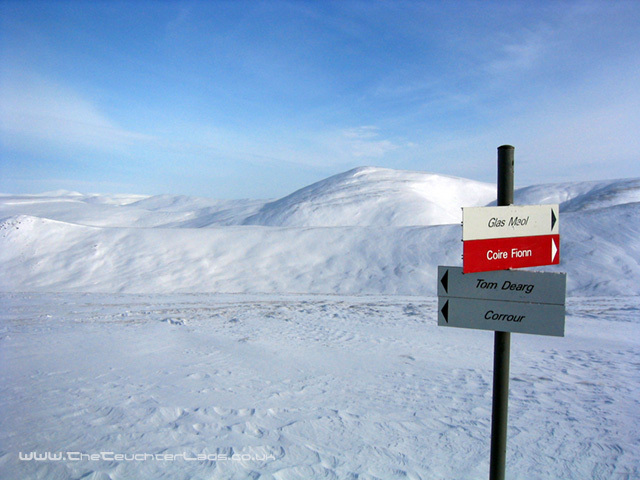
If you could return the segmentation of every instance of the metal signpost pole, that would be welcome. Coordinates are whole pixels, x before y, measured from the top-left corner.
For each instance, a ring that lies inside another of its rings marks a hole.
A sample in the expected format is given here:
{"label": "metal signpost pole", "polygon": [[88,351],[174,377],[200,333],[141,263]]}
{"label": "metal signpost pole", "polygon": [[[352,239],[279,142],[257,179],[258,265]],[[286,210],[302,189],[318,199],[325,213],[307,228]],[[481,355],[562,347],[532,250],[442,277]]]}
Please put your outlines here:
{"label": "metal signpost pole", "polygon": [[[490,466],[490,480],[504,480],[505,476],[509,382],[510,354],[510,332],[504,332],[496,331],[494,335],[494,358],[493,391]],[[498,148],[497,206],[507,206],[513,204],[514,180],[514,146],[504,145]]]}

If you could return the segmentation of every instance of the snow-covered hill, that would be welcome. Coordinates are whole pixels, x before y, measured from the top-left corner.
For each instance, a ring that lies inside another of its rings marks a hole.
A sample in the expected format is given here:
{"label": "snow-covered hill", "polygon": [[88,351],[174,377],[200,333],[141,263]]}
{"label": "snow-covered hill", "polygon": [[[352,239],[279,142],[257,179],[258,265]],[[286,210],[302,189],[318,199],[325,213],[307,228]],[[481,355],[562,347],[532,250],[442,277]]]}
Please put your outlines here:
{"label": "snow-covered hill", "polygon": [[248,216],[259,210],[266,202],[261,200],[219,200],[178,195],[159,195],[155,196],[131,195],[85,195],[77,192],[58,191],[34,195],[0,195],[0,218],[10,216],[26,214],[43,218],[88,226],[112,227],[169,228],[196,228],[214,225],[231,225],[240,223]]}
{"label": "snow-covered hill", "polygon": [[460,205],[475,206],[485,205],[496,197],[495,186],[464,179],[420,172],[411,172],[369,167],[361,167],[331,177],[299,190],[279,200],[265,204],[256,214],[247,218],[243,223],[256,225],[308,227],[323,226],[402,226],[449,224],[460,222]]}
{"label": "snow-covered hill", "polygon": [[[437,265],[461,265],[461,207],[490,204],[495,199],[495,186],[458,178],[367,167],[355,169],[317,183],[272,202],[257,200],[225,201],[179,196],[84,195],[72,192],[56,192],[39,195],[0,195],[0,260],[3,270],[0,280],[0,291],[155,292],[224,292],[382,294],[434,295]],[[568,292],[573,295],[640,295],[640,179],[531,186],[515,191],[517,204],[561,203],[561,265],[545,269],[568,272]]]}
{"label": "snow-covered hill", "polygon": [[640,178],[626,179],[585,182],[564,183],[547,185],[536,185],[518,189],[515,193],[514,198],[516,204],[526,205],[531,204],[542,204],[559,203],[561,212],[572,212],[597,209],[619,205],[636,203],[640,202]]}

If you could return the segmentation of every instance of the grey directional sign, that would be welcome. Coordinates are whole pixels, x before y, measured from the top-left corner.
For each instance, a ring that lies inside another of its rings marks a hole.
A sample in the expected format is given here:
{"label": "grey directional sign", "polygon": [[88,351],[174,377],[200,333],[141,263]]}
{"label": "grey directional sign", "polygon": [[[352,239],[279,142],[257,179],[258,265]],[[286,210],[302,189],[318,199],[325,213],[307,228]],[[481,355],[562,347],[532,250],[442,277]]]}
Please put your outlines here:
{"label": "grey directional sign", "polygon": [[461,267],[438,266],[438,325],[454,327],[555,336],[564,336],[565,310],[566,274],[540,272],[505,270],[477,273],[463,274]]}
{"label": "grey directional sign", "polygon": [[510,302],[452,297],[438,297],[438,325],[443,326],[520,333],[554,336],[564,336],[565,305],[534,304],[530,303]]}
{"label": "grey directional sign", "polygon": [[438,266],[438,296],[459,297],[481,299],[487,299],[533,303],[556,304],[561,305],[565,304],[566,290],[566,273],[559,273],[539,272],[520,270],[502,270],[463,274],[463,267]]}

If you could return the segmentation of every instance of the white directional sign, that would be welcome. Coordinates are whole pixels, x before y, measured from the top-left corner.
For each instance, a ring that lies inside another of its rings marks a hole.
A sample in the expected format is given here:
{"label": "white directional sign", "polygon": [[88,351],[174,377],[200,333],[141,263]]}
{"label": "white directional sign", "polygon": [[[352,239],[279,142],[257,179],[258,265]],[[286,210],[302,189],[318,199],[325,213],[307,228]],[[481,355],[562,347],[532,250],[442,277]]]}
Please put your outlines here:
{"label": "white directional sign", "polygon": [[567,274],[509,270],[464,274],[461,267],[438,266],[438,325],[443,326],[555,336],[564,336],[566,279]]}
{"label": "white directional sign", "polygon": [[510,206],[488,207],[473,207],[463,208],[463,241],[487,239],[537,236],[544,235],[559,235],[559,204],[551,205]]}

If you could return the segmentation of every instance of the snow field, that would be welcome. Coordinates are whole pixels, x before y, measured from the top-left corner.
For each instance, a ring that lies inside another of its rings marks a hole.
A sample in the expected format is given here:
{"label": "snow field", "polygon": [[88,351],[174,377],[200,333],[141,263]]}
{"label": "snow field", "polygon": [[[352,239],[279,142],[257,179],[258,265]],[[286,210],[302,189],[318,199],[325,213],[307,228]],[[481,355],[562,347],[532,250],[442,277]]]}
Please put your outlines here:
{"label": "snow field", "polygon": [[[446,479],[484,478],[488,475],[493,335],[489,332],[437,327],[434,297],[392,297],[189,295],[3,294],[1,391],[0,470],[3,478],[273,478]],[[515,479],[587,479],[633,478],[640,470],[640,407],[638,297],[569,299],[566,338],[513,335],[507,475]],[[20,461],[19,452],[113,453],[106,460]],[[165,455],[161,460],[113,460],[114,454]]]}
{"label": "snow field", "polygon": [[[484,206],[495,199],[495,186],[452,177],[365,167],[339,174],[274,201],[246,200],[225,201],[181,196],[91,195],[63,191],[37,195],[0,195],[0,479],[397,479],[464,480],[488,477],[493,333],[436,326],[436,266],[461,264],[460,206]],[[515,191],[516,204],[560,203],[561,265],[539,269],[568,272],[566,337],[512,336],[510,411],[507,468],[508,479],[640,479],[640,245],[640,178],[524,187]]]}

